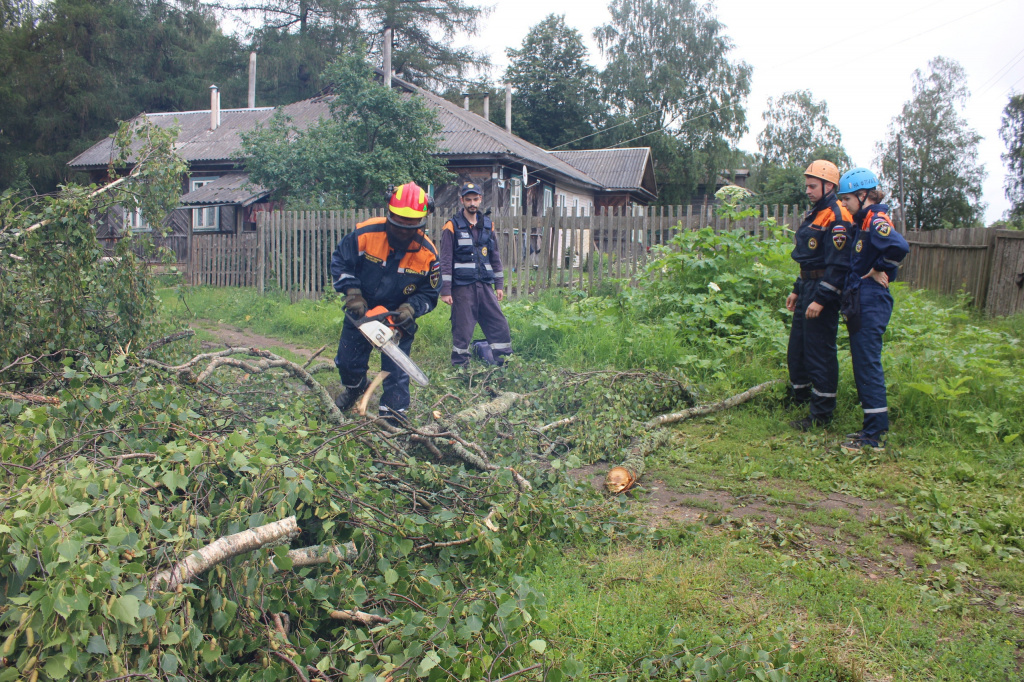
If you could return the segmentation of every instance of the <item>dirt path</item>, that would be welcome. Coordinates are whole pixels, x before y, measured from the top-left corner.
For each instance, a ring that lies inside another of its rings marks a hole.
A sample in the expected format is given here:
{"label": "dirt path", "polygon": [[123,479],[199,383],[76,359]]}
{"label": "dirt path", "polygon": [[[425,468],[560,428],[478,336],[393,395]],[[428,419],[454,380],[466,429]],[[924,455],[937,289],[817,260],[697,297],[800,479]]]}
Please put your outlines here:
{"label": "dirt path", "polygon": [[[283,348],[296,355],[305,359],[310,358],[317,350],[303,347],[278,339],[257,334],[251,331],[230,325],[220,324],[211,320],[197,320],[194,326],[216,337],[216,342],[204,341],[203,346],[211,349],[223,346],[228,347],[254,347],[262,349]],[[329,348],[323,351],[332,355]]]}

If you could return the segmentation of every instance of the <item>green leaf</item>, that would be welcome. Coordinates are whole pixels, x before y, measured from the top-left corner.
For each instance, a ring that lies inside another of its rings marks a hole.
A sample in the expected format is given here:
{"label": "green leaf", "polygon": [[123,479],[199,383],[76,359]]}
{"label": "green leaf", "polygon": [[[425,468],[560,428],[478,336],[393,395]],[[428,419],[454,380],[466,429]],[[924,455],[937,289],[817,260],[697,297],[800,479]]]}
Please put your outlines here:
{"label": "green leaf", "polygon": [[440,656],[434,651],[432,650],[427,652],[423,659],[421,661],[418,668],[418,675],[424,675],[440,663]]}
{"label": "green leaf", "polygon": [[539,654],[544,654],[546,650],[546,641],[541,639],[536,639],[529,642],[529,647]]}
{"label": "green leaf", "polygon": [[386,582],[389,586],[394,584],[398,581],[399,577],[397,572],[393,569],[389,569],[384,572],[384,577]]}
{"label": "green leaf", "polygon": [[44,668],[47,674],[52,678],[62,678],[66,676],[73,661],[69,656],[62,654],[48,656]]}
{"label": "green leaf", "polygon": [[57,545],[57,551],[60,555],[62,557],[68,561],[73,561],[77,556],[83,543],[81,539],[71,540],[70,539]]}
{"label": "green leaf", "polygon": [[121,621],[130,625],[134,625],[136,620],[139,616],[139,610],[140,602],[138,598],[132,595],[123,595],[115,599],[110,609],[111,616]]}
{"label": "green leaf", "polygon": [[165,673],[173,675],[177,670],[179,662],[177,657],[174,654],[168,653],[161,656],[161,668]]}
{"label": "green leaf", "polygon": [[80,502],[70,507],[67,512],[69,516],[78,516],[84,514],[92,509],[92,505],[84,502]]}
{"label": "green leaf", "polygon": [[107,655],[109,654],[109,650],[103,637],[99,635],[92,635],[90,638],[86,648],[86,652],[94,654]]}

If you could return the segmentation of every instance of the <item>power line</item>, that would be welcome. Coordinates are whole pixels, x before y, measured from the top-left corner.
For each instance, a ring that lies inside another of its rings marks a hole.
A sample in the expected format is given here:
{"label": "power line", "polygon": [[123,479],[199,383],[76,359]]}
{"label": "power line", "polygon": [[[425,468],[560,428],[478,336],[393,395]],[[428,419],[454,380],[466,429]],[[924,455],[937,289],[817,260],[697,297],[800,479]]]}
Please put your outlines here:
{"label": "power line", "polygon": [[999,79],[1008,73],[1018,63],[1024,59],[1024,49],[1012,57],[1008,62],[998,69],[996,73],[982,84],[982,88],[978,94],[980,96],[997,84]]}

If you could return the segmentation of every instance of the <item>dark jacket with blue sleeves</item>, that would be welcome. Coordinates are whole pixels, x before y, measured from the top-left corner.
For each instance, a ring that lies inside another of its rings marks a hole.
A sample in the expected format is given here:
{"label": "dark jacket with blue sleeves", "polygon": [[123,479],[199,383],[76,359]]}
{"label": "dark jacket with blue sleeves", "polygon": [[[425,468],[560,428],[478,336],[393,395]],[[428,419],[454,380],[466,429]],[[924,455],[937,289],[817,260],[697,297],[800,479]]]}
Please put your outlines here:
{"label": "dark jacket with blue sleeves", "polygon": [[485,215],[480,215],[476,225],[470,225],[461,209],[443,227],[441,241],[441,270],[442,280],[441,295],[450,295],[450,286],[463,286],[477,282],[494,285],[498,289],[503,288],[503,271],[497,241],[494,234],[491,218]]}
{"label": "dark jacket with blue sleeves", "polygon": [[[802,271],[824,270],[812,300],[821,305],[838,305],[850,266],[852,217],[847,209],[838,201],[834,192],[829,192],[809,210],[795,235],[795,245],[791,256],[799,265]],[[795,293],[799,281],[794,283]]]}
{"label": "dark jacket with blue sleeves", "polygon": [[873,269],[880,272],[886,272],[890,282],[897,280],[899,266],[909,252],[909,245],[903,236],[896,230],[893,222],[888,214],[889,208],[886,204],[876,204],[858,211],[854,222],[860,226],[854,235],[854,243],[850,281],[859,279]]}

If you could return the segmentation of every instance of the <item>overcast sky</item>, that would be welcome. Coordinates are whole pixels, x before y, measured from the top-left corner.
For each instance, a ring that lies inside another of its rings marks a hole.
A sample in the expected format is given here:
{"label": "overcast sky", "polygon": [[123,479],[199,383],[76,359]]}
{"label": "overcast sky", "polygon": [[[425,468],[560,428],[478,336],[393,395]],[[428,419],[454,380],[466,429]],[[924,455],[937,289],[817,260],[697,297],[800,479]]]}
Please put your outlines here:
{"label": "overcast sky", "polygon": [[[999,218],[1009,206],[1002,189],[1006,170],[999,156],[1006,150],[998,135],[1002,111],[1011,92],[1024,92],[1024,0],[739,0],[720,0],[716,11],[735,45],[733,57],[747,61],[753,68],[752,90],[747,103],[749,133],[739,142],[742,149],[756,152],[756,137],[763,124],[761,115],[768,97],[806,88],[829,104],[831,121],[840,129],[845,147],[856,165],[873,165],[876,143],[884,138],[890,122],[910,96],[913,70],[926,69],[929,59],[941,55],[957,60],[966,70],[971,99],[964,113],[970,125],[984,137],[979,150],[988,175],[983,188],[987,223]],[[472,45],[491,54],[495,67],[490,76],[500,80],[507,62],[505,47],[520,47],[527,31],[551,13],[565,14],[567,24],[580,30],[591,49],[592,63],[603,64],[592,36],[593,29],[611,19],[602,0],[500,0],[483,23],[480,35],[472,39]],[[864,77],[876,79],[869,97],[849,86]]]}

